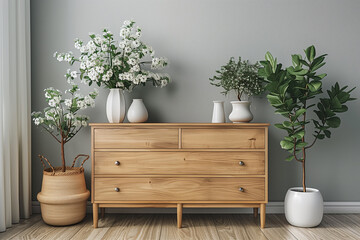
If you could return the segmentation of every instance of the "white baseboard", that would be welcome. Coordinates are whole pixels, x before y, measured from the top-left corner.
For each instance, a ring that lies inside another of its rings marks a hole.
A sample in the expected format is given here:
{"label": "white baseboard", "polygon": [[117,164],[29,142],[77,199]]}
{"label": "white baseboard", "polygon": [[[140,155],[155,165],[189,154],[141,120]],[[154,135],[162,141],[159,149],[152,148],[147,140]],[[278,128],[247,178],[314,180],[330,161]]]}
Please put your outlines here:
{"label": "white baseboard", "polygon": [[[345,214],[360,213],[360,202],[324,202],[324,213],[335,214]],[[184,208],[183,211],[186,214],[244,214],[248,214],[252,213],[252,209],[248,208]],[[141,214],[164,213],[176,213],[176,208],[167,208],[113,208],[105,210],[108,213],[128,213]],[[266,206],[266,212],[272,214],[279,214],[284,213],[284,202],[269,202]],[[32,201],[32,213],[40,213],[40,205],[38,201]],[[92,212],[92,206],[90,202],[88,202],[87,210],[88,214]]]}

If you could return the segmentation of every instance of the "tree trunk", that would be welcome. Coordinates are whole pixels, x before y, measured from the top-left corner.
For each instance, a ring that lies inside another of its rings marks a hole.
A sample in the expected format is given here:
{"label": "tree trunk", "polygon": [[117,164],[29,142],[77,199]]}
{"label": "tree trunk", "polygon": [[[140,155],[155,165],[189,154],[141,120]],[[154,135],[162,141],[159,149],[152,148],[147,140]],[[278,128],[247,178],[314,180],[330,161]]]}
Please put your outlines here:
{"label": "tree trunk", "polygon": [[64,143],[64,138],[62,138],[61,141],[61,150],[62,166],[62,172],[65,172],[66,171],[65,160],[64,151],[64,147],[65,141]]}

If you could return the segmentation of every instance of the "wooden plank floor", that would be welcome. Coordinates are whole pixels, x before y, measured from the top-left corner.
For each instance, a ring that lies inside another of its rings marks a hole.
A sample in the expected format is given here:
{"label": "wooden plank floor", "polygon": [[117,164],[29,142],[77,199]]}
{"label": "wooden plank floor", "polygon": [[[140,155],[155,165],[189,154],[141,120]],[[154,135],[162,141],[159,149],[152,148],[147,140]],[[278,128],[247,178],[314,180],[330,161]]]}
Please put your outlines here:
{"label": "wooden plank floor", "polygon": [[41,219],[41,215],[33,215],[31,219],[24,220],[10,228],[6,232],[0,233],[0,239],[65,239],[82,239],[135,239],[158,240],[196,239],[215,240],[222,239],[226,240],[231,239],[270,240],[308,240],[306,239],[314,240],[321,239],[323,240],[360,239],[360,214],[329,215],[325,215],[321,224],[316,228],[299,228],[289,225],[283,215],[268,214],[267,217],[266,229],[259,229],[259,218],[255,218],[251,215],[212,214],[212,215],[200,214],[184,214],[183,219],[183,228],[179,230],[176,226],[176,214],[107,214],[104,219],[99,219],[99,228],[93,230],[92,223],[92,216],[88,215],[81,223],[72,226],[64,227],[54,227],[46,225]]}

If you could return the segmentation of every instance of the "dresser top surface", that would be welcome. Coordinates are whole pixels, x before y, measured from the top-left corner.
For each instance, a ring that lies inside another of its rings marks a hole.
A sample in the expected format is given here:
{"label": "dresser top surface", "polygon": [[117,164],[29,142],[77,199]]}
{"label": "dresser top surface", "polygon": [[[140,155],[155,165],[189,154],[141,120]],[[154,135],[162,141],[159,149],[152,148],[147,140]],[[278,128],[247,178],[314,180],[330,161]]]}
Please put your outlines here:
{"label": "dresser top surface", "polygon": [[220,127],[230,127],[228,128],[235,127],[253,128],[256,127],[267,127],[271,124],[267,123],[90,123],[89,125],[92,127],[176,127],[174,128],[183,127],[208,127],[210,128],[215,127],[213,128]]}

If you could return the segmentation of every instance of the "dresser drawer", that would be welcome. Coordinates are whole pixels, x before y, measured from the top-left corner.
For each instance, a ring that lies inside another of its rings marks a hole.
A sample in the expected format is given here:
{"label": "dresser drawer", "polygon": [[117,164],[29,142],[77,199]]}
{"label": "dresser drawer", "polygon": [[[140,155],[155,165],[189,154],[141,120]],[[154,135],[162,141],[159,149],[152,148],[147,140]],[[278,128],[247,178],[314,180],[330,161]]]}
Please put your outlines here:
{"label": "dresser drawer", "polygon": [[258,149],[263,149],[265,145],[265,130],[262,128],[257,128],[251,129],[245,128],[243,129],[182,129],[182,148],[221,148],[228,149],[232,148],[241,149],[247,148]]}
{"label": "dresser drawer", "polygon": [[153,178],[95,178],[95,201],[116,201],[131,200],[152,201],[156,200],[187,201],[231,201],[264,201],[265,178],[189,178],[181,178],[177,177],[165,178]]}
{"label": "dresser drawer", "polygon": [[95,174],[143,174],[147,175],[156,174],[264,174],[265,170],[265,152],[195,152],[95,152]]}
{"label": "dresser drawer", "polygon": [[158,129],[136,128],[113,128],[98,128],[94,130],[95,135],[94,140],[94,148],[103,148],[107,149],[116,148],[121,148],[138,149],[143,148],[147,149],[152,148],[178,148],[179,144],[179,133],[178,129]]}

